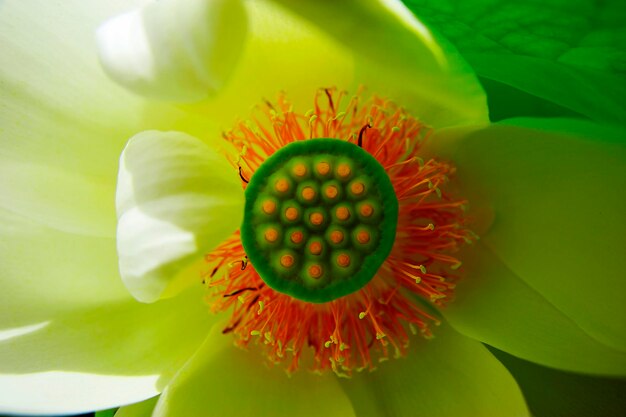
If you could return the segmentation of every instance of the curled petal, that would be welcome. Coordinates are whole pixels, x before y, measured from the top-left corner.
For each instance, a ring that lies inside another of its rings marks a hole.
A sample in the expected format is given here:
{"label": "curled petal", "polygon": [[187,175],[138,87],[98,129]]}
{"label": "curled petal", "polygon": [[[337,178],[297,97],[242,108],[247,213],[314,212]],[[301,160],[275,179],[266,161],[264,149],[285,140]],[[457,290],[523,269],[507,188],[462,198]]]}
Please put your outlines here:
{"label": "curled petal", "polygon": [[247,19],[241,0],[189,0],[182,2],[172,0],[153,1],[145,6],[110,19],[99,28],[97,36],[100,59],[107,73],[120,84],[138,93],[151,97],[180,101],[197,101],[221,89],[233,70],[242,51],[247,30]]}
{"label": "curled petal", "polygon": [[201,271],[193,265],[204,262],[202,256],[239,227],[243,213],[244,196],[237,170],[228,164],[224,157],[201,141],[183,133],[146,131],[131,138],[121,157],[117,193],[118,230],[117,235],[120,273],[129,291],[140,301],[151,302],[163,297],[175,294],[188,284],[201,281]]}

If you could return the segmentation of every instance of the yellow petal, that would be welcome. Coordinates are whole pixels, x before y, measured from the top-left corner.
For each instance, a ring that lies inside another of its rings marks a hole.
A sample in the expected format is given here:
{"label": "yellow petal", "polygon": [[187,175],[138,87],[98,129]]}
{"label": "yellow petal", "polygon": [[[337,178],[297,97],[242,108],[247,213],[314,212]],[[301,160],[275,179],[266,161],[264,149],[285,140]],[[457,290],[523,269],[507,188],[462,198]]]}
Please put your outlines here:
{"label": "yellow petal", "polygon": [[435,337],[431,340],[414,339],[407,357],[383,362],[375,372],[358,374],[347,380],[341,379],[342,386],[350,398],[358,416],[401,416],[456,417],[497,416],[520,417],[529,415],[521,392],[515,381],[506,369],[481,343],[462,336],[446,325],[433,330]]}
{"label": "yellow petal", "polygon": [[[457,140],[456,144],[449,146],[449,157],[456,163],[458,185],[470,202],[487,202],[494,208],[495,222],[480,240],[508,269],[589,335],[604,344],[618,350],[626,351],[626,297],[622,258],[624,236],[626,232],[626,202],[622,192],[626,187],[626,151],[623,128],[597,125],[587,121],[553,121],[544,129],[540,120],[535,120],[533,128],[495,125],[474,132],[442,131],[433,138],[433,145],[438,142],[446,143]],[[567,134],[551,131],[559,124],[568,129]],[[533,125],[532,120],[524,120],[525,127]]]}
{"label": "yellow petal", "polygon": [[153,417],[175,417],[184,416],[207,417],[237,416],[310,417],[324,416],[333,417],[356,417],[353,408],[334,375],[319,376],[302,370],[290,378],[279,368],[270,369],[262,363],[263,358],[255,351],[244,351],[233,346],[232,339],[221,334],[221,327],[216,326],[206,340],[202,347],[179,372],[161,396],[154,412]]}

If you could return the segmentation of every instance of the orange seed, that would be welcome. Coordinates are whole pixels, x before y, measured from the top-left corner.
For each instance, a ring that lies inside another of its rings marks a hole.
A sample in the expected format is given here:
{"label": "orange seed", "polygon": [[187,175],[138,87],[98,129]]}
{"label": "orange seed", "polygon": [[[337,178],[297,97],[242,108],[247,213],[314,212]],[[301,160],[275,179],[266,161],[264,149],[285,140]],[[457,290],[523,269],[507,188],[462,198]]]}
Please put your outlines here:
{"label": "orange seed", "polygon": [[322,274],[322,270],[321,266],[317,265],[311,265],[308,270],[310,276],[317,279],[318,278],[320,278]]}
{"label": "orange seed", "polygon": [[283,267],[288,268],[294,265],[294,259],[292,255],[282,255],[280,259],[280,263]]}
{"label": "orange seed", "polygon": [[313,200],[315,197],[315,190],[311,187],[304,187],[301,193],[303,198],[308,201]]}
{"label": "orange seed", "polygon": [[274,213],[276,209],[276,204],[274,201],[270,200],[265,200],[262,205],[262,209],[264,213],[269,215]]}
{"label": "orange seed", "polygon": [[275,187],[276,191],[283,193],[288,191],[289,189],[289,183],[286,179],[282,178],[280,179],[278,179],[275,183]]}
{"label": "orange seed", "polygon": [[288,220],[293,221],[297,220],[299,213],[298,214],[298,209],[294,207],[288,207],[285,211],[285,218]]}
{"label": "orange seed", "polygon": [[320,213],[319,212],[315,212],[310,215],[309,219],[312,224],[318,226],[322,224],[324,220],[324,216]]}
{"label": "orange seed", "polygon": [[320,175],[327,175],[330,171],[330,164],[327,162],[320,162],[316,165],[316,169],[317,171]]}
{"label": "orange seed", "polygon": [[278,238],[278,231],[274,228],[269,228],[265,231],[264,236],[265,240],[272,243],[273,242],[275,242]]}
{"label": "orange seed", "polygon": [[349,255],[345,254],[340,254],[337,258],[337,264],[342,267],[346,267],[350,265],[351,260]]}
{"label": "orange seed", "polygon": [[357,241],[361,244],[367,244],[370,240],[371,239],[370,234],[366,231],[362,231],[364,230],[357,232]]}

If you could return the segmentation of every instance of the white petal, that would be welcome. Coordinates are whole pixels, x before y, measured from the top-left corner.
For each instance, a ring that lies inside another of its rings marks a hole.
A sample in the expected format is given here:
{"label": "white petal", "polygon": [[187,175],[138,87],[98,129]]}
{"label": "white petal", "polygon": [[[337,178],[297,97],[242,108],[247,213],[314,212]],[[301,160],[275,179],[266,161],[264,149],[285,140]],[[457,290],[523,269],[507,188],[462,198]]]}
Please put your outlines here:
{"label": "white petal", "polygon": [[177,370],[195,351],[206,335],[216,317],[209,315],[202,299],[202,291],[192,291],[186,295],[148,305],[131,300],[114,304],[93,304],[90,308],[56,315],[44,324],[31,327],[27,333],[16,335],[0,344],[0,411],[10,413],[78,413],[98,409],[103,409],[140,401],[158,394]]}
{"label": "white petal", "polygon": [[149,104],[108,80],[98,62],[94,34],[97,25],[110,16],[142,3],[138,1],[112,0],[106,1],[66,0],[59,2],[50,2],[46,0],[6,0],[0,8],[0,163],[1,168],[0,207],[28,217],[56,229],[86,235],[115,236],[114,206],[106,201],[112,201],[119,156],[128,137],[147,128],[170,129],[177,123],[184,122],[187,129],[197,129],[182,113],[171,106]]}
{"label": "white petal", "polygon": [[128,294],[117,272],[117,260],[114,239],[69,234],[38,225],[22,217],[0,209],[0,370],[0,413],[79,413],[138,401],[157,394],[203,340],[215,317],[208,314],[201,287],[173,299],[149,305],[139,303]]}
{"label": "white petal", "polygon": [[138,93],[151,97],[181,101],[196,101],[221,89],[235,66],[243,47],[247,28],[247,19],[240,0],[187,0],[183,2],[172,0],[162,0],[113,18],[101,26],[97,33],[99,55],[105,69],[111,77],[122,85]]}
{"label": "white petal", "polygon": [[199,140],[183,133],[146,131],[131,138],[121,157],[117,196],[118,226],[118,250],[122,277],[130,292],[141,302],[152,302],[164,296],[172,295],[188,283],[200,281],[200,271],[193,267],[194,262],[201,262],[204,254],[216,246],[238,228],[242,220],[244,199],[241,181],[235,168],[228,164],[224,157]]}

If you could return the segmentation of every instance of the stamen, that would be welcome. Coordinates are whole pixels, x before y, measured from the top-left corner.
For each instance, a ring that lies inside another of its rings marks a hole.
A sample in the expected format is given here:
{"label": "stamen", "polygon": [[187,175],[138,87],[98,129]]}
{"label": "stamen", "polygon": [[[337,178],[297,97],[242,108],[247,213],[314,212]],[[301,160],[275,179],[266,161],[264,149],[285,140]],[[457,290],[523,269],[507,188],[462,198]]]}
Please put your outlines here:
{"label": "stamen", "polygon": [[369,123],[365,125],[360,129],[358,137],[358,145],[359,147],[363,147],[363,136],[366,130],[372,127]]}
{"label": "stamen", "polygon": [[238,168],[238,172],[241,180],[247,184],[248,182],[249,184],[249,180],[248,180],[243,176],[242,172],[242,168],[240,165]]}

